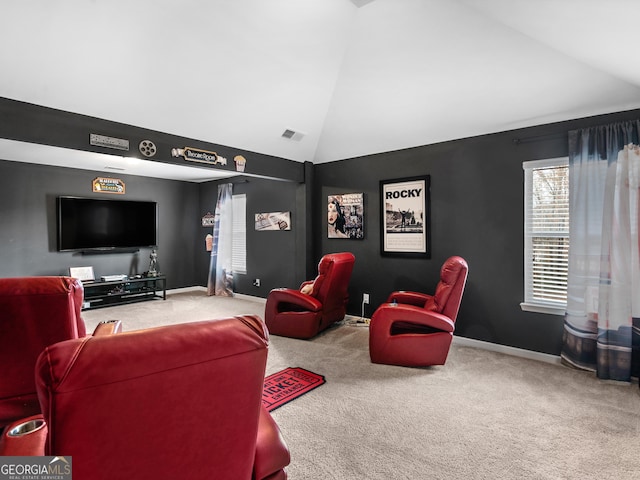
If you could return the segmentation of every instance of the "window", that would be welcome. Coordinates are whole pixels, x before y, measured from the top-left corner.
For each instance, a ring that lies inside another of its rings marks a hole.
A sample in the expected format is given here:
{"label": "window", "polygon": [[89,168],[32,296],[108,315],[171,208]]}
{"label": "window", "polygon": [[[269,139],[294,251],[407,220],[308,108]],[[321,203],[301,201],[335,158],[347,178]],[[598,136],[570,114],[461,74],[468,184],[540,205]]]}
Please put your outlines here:
{"label": "window", "polygon": [[523,167],[525,174],[525,220],[524,224],[525,242],[524,248],[525,260],[525,298],[520,307],[524,310],[546,313],[563,314],[566,306],[569,238],[569,178],[567,157],[545,160],[524,162]]}
{"label": "window", "polygon": [[232,195],[233,226],[232,224],[232,271],[235,273],[246,274],[246,194]]}

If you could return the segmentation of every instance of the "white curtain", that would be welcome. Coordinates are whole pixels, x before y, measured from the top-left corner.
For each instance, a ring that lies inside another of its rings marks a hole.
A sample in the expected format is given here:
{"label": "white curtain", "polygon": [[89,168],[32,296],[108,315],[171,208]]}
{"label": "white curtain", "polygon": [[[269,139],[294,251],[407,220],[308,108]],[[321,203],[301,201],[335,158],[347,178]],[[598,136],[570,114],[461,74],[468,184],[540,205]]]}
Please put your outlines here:
{"label": "white curtain", "polygon": [[638,232],[640,175],[640,150],[638,146],[640,120],[569,132],[570,236],[567,309],[566,313],[562,355],[564,360],[578,367],[596,371],[599,378],[627,381],[638,374],[640,318],[640,237]]}
{"label": "white curtain", "polygon": [[211,254],[207,289],[208,295],[229,296],[233,296],[232,248],[233,209],[232,208],[232,194],[233,184],[230,183],[226,184],[222,184],[218,186],[218,196],[215,211],[212,248]]}

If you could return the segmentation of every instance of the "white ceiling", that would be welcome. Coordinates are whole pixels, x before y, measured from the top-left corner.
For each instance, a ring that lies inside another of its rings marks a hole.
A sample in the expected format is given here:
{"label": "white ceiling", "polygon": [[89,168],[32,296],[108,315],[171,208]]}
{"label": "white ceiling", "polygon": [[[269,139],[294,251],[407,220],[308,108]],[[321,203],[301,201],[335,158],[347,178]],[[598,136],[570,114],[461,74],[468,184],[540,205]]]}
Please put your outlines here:
{"label": "white ceiling", "polygon": [[[0,31],[0,96],[297,161],[320,163],[580,117],[640,108],[640,69],[638,62],[640,0],[88,0],[22,0],[3,5],[3,27]],[[282,138],[285,128],[305,135],[298,141]],[[0,144],[0,158],[8,159]]]}

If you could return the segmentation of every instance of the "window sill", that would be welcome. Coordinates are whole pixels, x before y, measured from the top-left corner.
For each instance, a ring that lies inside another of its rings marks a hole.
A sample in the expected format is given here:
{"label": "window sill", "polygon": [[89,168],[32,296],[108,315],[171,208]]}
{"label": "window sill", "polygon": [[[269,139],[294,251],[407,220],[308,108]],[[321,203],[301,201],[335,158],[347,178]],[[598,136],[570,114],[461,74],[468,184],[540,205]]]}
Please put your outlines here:
{"label": "window sill", "polygon": [[536,304],[521,302],[520,306],[523,311],[556,315],[560,316],[564,316],[565,312],[565,307],[549,306],[548,305]]}

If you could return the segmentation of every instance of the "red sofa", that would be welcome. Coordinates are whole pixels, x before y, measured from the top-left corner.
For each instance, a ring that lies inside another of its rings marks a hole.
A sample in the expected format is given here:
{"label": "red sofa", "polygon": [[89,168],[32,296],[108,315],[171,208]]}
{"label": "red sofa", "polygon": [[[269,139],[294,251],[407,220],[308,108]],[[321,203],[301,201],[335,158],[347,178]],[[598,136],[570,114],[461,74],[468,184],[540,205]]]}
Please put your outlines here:
{"label": "red sofa", "polygon": [[0,278],[0,363],[2,370],[0,377],[0,430],[14,420],[40,412],[34,377],[34,369],[38,355],[48,346],[60,341],[82,337],[86,335],[85,325],[81,315],[83,296],[82,284],[77,280],[69,277],[60,277],[44,276],[40,277]]}
{"label": "red sofa", "polygon": [[8,427],[0,443],[0,455],[44,455],[72,456],[73,477],[78,480],[146,479],[219,480],[286,479],[285,467],[289,464],[289,452],[271,415],[262,407],[261,402],[268,347],[268,332],[258,316],[238,316],[229,318],[174,325],[110,335],[98,331],[93,336],[61,342],[46,348],[39,357],[36,369],[38,396],[44,414],[24,420],[35,428],[39,419],[46,421],[43,427],[30,433],[20,431],[17,421]]}
{"label": "red sofa", "polygon": [[[315,280],[304,282],[299,290],[284,288],[273,289],[268,295],[265,310],[265,321],[270,333],[276,335],[304,339],[309,339],[345,317],[348,298],[348,288],[355,260],[354,254],[347,252],[328,254],[323,256],[318,266],[318,274]],[[305,287],[309,287],[310,293],[306,294],[301,291]]]}

